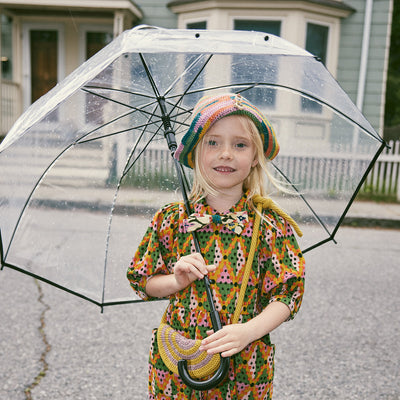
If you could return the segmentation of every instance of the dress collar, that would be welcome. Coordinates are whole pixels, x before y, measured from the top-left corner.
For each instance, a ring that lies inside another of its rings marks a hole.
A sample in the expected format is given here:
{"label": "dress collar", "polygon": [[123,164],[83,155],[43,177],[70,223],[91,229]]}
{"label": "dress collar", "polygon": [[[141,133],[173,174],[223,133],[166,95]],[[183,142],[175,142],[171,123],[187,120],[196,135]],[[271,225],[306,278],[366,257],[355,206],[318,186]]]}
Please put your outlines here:
{"label": "dress collar", "polygon": [[197,213],[216,214],[222,214],[220,215],[231,213],[229,212],[234,212],[249,211],[249,208],[247,202],[248,195],[249,191],[246,191],[242,196],[237,203],[228,210],[222,213],[217,212],[215,209],[208,205],[205,198],[200,199],[199,201],[194,204],[192,210]]}

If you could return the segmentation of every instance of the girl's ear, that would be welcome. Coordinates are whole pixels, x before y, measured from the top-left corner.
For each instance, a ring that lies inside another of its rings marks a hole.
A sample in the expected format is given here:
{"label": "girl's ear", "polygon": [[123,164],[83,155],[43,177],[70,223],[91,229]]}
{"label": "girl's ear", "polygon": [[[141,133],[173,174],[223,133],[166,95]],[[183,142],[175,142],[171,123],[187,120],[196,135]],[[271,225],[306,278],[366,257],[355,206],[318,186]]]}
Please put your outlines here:
{"label": "girl's ear", "polygon": [[254,168],[258,163],[258,159],[256,158],[255,158],[252,163],[251,166]]}

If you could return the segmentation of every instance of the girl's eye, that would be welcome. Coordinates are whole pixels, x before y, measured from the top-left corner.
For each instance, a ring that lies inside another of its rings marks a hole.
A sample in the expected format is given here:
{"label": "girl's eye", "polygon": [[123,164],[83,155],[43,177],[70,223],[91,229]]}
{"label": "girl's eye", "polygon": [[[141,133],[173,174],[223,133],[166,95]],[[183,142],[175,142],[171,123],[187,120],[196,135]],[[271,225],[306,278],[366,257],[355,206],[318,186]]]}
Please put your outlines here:
{"label": "girl's eye", "polygon": [[217,146],[217,141],[212,139],[210,139],[207,141],[207,145],[210,146]]}
{"label": "girl's eye", "polygon": [[242,149],[248,146],[247,145],[246,143],[238,143],[237,142],[236,147]]}

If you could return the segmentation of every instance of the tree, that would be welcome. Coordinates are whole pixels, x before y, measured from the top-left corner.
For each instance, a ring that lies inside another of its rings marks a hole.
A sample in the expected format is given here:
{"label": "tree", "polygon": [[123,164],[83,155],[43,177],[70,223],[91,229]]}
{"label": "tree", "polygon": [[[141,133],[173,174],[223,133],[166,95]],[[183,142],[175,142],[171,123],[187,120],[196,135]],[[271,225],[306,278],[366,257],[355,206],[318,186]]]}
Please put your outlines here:
{"label": "tree", "polygon": [[398,23],[400,19],[400,0],[394,0],[391,33],[391,40],[388,72],[386,92],[385,113],[385,126],[384,135],[386,140],[395,139],[400,139],[400,24]]}

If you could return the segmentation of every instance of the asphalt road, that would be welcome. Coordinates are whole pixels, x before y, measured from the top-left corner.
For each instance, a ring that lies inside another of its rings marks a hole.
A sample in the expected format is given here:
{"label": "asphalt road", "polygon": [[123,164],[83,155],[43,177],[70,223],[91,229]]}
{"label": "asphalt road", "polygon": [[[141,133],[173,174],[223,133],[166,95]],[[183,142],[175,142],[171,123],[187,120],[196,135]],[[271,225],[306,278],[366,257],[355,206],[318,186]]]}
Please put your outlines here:
{"label": "asphalt road", "polygon": [[[400,400],[400,298],[399,294],[400,274],[400,230],[362,229],[342,227],[337,236],[338,244],[327,244],[306,254],[307,266],[306,292],[302,308],[295,320],[284,324],[271,335],[277,347],[274,400],[306,400],[359,399]],[[147,359],[151,329],[159,324],[165,302],[145,303],[107,308],[102,315],[98,307],[17,272],[8,269],[0,272],[0,400],[24,400],[93,399],[142,400],[147,398]]]}

